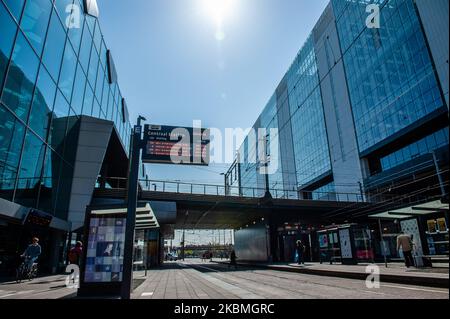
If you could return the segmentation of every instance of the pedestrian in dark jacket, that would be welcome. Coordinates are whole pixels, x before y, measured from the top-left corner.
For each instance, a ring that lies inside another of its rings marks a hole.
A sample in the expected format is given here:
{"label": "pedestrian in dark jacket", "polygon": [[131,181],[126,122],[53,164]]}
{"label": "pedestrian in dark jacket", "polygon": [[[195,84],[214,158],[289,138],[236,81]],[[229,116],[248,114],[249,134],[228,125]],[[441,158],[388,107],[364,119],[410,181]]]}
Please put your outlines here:
{"label": "pedestrian in dark jacket", "polygon": [[231,254],[230,255],[230,263],[228,268],[231,268],[229,267],[234,266],[235,269],[237,269],[237,258],[235,250],[232,250]]}
{"label": "pedestrian in dark jacket", "polygon": [[70,264],[74,264],[80,266],[80,263],[82,255],[83,250],[83,246],[82,242],[78,241],[76,244],[76,246],[72,248],[69,252],[69,260]]}
{"label": "pedestrian in dark jacket", "polygon": [[305,247],[301,240],[298,240],[296,244],[296,250],[298,257],[298,263],[299,265],[303,264],[303,265],[305,264],[304,259]]}

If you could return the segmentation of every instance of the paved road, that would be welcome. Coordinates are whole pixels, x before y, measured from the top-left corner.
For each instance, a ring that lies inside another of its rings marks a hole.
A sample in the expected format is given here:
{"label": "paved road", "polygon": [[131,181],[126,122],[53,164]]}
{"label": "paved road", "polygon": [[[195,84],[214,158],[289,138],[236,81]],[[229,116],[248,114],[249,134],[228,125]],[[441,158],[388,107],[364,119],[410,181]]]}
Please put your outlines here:
{"label": "paved road", "polygon": [[[138,299],[449,299],[449,289],[443,289],[383,283],[380,289],[367,289],[364,281],[329,277],[317,276],[268,270],[246,268],[230,269],[225,265],[194,260],[184,262],[168,263],[163,268],[149,271],[146,278],[143,273],[135,273],[136,283],[141,283],[133,294],[133,298]],[[65,287],[65,276],[53,276],[38,279],[31,282],[26,281],[20,284],[9,282],[0,284],[0,300],[11,299],[52,299],[74,297],[75,290]]]}
{"label": "paved road", "polygon": [[270,270],[259,270],[247,268],[230,269],[225,265],[195,261],[185,261],[166,265],[164,269],[152,271],[149,275],[148,279],[135,290],[133,297],[139,299],[289,299],[449,299],[449,289],[443,289],[383,283],[380,289],[368,289],[363,281],[357,280],[288,273]]}

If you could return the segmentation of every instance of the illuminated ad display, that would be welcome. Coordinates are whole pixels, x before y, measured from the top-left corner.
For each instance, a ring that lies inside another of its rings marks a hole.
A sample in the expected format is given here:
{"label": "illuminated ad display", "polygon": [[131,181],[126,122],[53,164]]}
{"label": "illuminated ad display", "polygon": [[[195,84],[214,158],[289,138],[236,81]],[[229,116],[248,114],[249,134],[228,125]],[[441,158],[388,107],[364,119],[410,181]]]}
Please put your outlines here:
{"label": "illuminated ad display", "polygon": [[144,132],[144,140],[145,146],[143,152],[143,163],[177,164],[182,165],[200,165],[205,166],[209,165],[210,157],[210,132],[208,129],[196,128],[183,128],[170,126],[146,125]]}
{"label": "illuminated ad display", "polygon": [[121,282],[123,274],[123,266],[126,218],[96,217],[92,216],[89,225],[89,230],[85,272],[84,279],[85,283],[100,283]]}

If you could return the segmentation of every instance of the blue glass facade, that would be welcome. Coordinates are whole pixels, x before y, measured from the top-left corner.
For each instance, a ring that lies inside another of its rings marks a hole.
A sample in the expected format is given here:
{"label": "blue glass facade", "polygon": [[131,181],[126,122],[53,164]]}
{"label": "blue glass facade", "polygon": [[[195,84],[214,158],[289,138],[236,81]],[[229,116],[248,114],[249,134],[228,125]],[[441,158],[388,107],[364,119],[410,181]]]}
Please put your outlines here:
{"label": "blue glass facade", "polygon": [[[63,217],[62,205],[67,199],[66,187],[70,184],[70,172],[73,168],[73,150],[70,146],[72,135],[80,114],[113,121],[124,148],[128,153],[130,128],[118,83],[109,80],[107,57],[108,52],[97,18],[84,14],[83,1],[73,0],[0,0],[0,164],[0,191],[3,198],[42,210]],[[81,13],[79,26],[69,25],[68,21],[78,21],[77,13]]]}
{"label": "blue glass facade", "polygon": [[[281,82],[275,94],[260,116],[254,127],[274,127],[279,129],[278,141],[280,145],[279,172],[269,175],[269,188],[296,191],[301,194],[308,190],[313,199],[322,198],[322,192],[333,194],[338,189],[345,193],[347,188],[358,195],[365,183],[372,184],[370,178],[429,153],[448,144],[448,111],[443,94],[442,81],[438,78],[428,39],[416,3],[412,0],[376,0],[372,1],[332,0]],[[263,188],[264,180],[256,170],[257,165],[248,165],[246,156],[256,150],[249,150],[246,142],[240,153],[244,154],[241,175],[241,186]],[[367,28],[366,22],[369,15],[367,8],[368,4],[378,4],[380,9],[380,29]],[[336,81],[346,82],[338,86],[347,92],[336,92]],[[288,166],[290,162],[295,163],[294,168]],[[339,140],[334,137],[339,134]]]}
{"label": "blue glass facade", "polygon": [[[270,149],[270,140],[275,140],[279,145],[277,154],[270,154],[270,164],[278,169],[268,175],[268,186],[277,197],[291,197],[293,192],[295,193],[303,189],[310,191],[315,189],[312,185],[331,175],[331,163],[318,73],[312,35],[310,36],[281,82],[276,92],[266,106],[253,128],[257,130],[261,128],[266,129],[269,136],[268,153]],[[252,188],[258,188],[261,196],[263,195],[266,184],[265,176],[259,173],[260,161],[256,146],[249,142],[253,138],[246,138],[240,152],[243,165],[241,167],[241,186],[244,192],[252,192]],[[295,170],[287,170],[282,164],[291,161],[295,163]],[[287,186],[287,179],[296,181],[294,187]],[[287,112],[288,121],[281,120],[283,112]],[[276,129],[279,133],[270,135],[270,129]],[[291,150],[291,154],[281,151],[286,148]],[[327,189],[333,191],[333,183]],[[291,139],[282,138],[290,134]],[[256,159],[256,163],[252,163],[250,159]],[[288,144],[293,140],[292,145]]]}
{"label": "blue glass facade", "polygon": [[313,40],[311,35],[296,58],[288,73],[287,80],[288,85],[289,99],[296,168],[297,182],[300,189],[312,181],[331,171],[331,164],[325,122],[322,98],[319,83],[319,79]]}
{"label": "blue glass facade", "polygon": [[381,29],[368,29],[365,24],[367,15],[366,11],[367,1],[333,0],[338,32],[340,39],[354,119],[359,147],[359,151],[363,153],[389,137],[397,133],[437,110],[445,106],[439,89],[437,80],[416,9],[412,0],[371,1],[380,5]]}
{"label": "blue glass facade", "polygon": [[399,150],[381,159],[381,164],[383,172],[399,166],[402,164],[417,158],[423,155],[429,154],[438,149],[449,145],[449,128],[447,127],[430,135]]}

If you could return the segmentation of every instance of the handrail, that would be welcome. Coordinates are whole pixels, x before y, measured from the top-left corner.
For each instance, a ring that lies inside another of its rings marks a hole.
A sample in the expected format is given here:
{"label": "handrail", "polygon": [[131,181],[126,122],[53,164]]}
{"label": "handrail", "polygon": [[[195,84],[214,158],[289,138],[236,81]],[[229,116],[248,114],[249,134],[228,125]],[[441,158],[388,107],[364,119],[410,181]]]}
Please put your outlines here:
{"label": "handrail", "polygon": [[[264,197],[266,190],[265,188],[228,186],[213,184],[201,184],[178,181],[167,181],[161,180],[139,179],[141,190],[151,192],[185,194],[233,197],[260,198]],[[348,202],[364,202],[363,196],[358,193],[345,193],[331,192],[309,191],[288,190],[279,188],[269,189],[271,196],[275,199],[308,200],[321,201]],[[127,185],[127,179],[123,178],[107,177],[108,178],[99,177],[96,187],[98,189],[126,189]]]}

